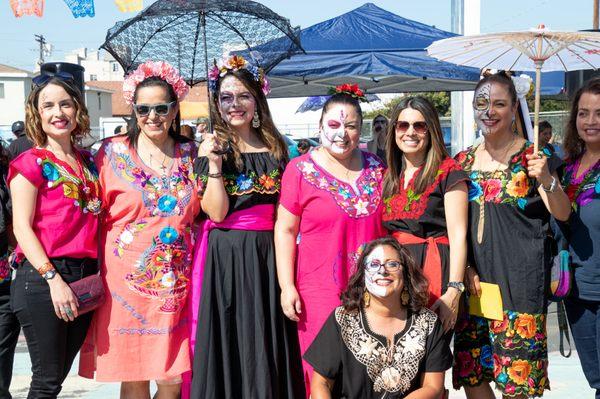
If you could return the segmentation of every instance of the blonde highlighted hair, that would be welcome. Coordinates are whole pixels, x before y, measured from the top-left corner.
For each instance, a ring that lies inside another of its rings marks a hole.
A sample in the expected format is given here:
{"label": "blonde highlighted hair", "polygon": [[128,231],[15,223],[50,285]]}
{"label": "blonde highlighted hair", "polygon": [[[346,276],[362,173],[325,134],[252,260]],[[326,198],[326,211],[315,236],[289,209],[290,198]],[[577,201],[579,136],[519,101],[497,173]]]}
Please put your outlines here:
{"label": "blonde highlighted hair", "polygon": [[41,146],[45,144],[47,140],[47,134],[43,131],[39,108],[39,95],[43,89],[52,84],[63,88],[71,98],[74,104],[76,111],[75,121],[76,125],[72,133],[71,140],[73,141],[78,138],[84,137],[90,133],[90,122],[88,112],[81,93],[78,89],[66,82],[58,78],[52,78],[38,86],[34,86],[31,91],[27,100],[25,109],[26,113],[25,124],[26,136],[37,146]]}

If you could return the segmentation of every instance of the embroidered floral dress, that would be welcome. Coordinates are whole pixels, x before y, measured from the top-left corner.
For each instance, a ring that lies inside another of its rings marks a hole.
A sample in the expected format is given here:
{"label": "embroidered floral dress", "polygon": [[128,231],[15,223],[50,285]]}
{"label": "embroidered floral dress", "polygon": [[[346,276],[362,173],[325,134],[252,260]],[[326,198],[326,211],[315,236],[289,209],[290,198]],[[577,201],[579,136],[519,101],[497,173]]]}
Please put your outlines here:
{"label": "embroidered floral dress", "polygon": [[577,176],[580,165],[581,158],[574,160],[568,160],[562,182],[564,188],[571,201],[573,209],[568,225],[557,223],[568,232],[568,239],[574,273],[573,287],[570,296],[588,301],[600,301],[600,251],[598,247],[600,240],[600,160]]}
{"label": "embroidered floral dress", "polygon": [[[457,184],[468,180],[467,176],[458,163],[451,158],[447,158],[440,165],[434,181],[420,194],[415,194],[414,187],[414,182],[417,176],[421,173],[422,169],[417,170],[405,188],[404,176],[401,176],[399,184],[399,193],[389,198],[384,198],[383,226],[392,234],[405,233],[414,237],[400,236],[396,238],[409,249],[417,264],[424,268],[426,259],[432,257],[429,245],[436,245],[439,256],[438,264],[434,265],[437,269],[435,276],[439,280],[434,284],[444,293],[449,277],[449,245],[440,241],[448,236],[444,203],[444,194],[453,189]],[[431,296],[431,302],[439,298],[439,293]],[[431,282],[432,276],[427,276]]]}
{"label": "embroidered floral dress", "polygon": [[452,355],[444,339],[443,329],[436,314],[425,308],[416,313],[408,312],[405,328],[394,336],[393,346],[389,344],[387,338],[372,331],[363,311],[347,312],[341,305],[330,315],[304,356],[319,374],[335,381],[332,398],[381,398],[398,399],[403,398],[420,387],[422,374],[428,372],[443,372],[452,366]]}
{"label": "embroidered floral dress", "polygon": [[[340,304],[339,294],[346,288],[349,277],[355,272],[355,262],[363,244],[385,235],[381,223],[381,186],[384,169],[380,160],[371,153],[362,152],[363,170],[353,186],[337,179],[317,164],[309,153],[294,159],[288,164],[283,178],[282,187],[281,205],[290,212],[300,218],[299,233],[296,260],[296,286],[302,301],[302,311],[298,325],[298,332],[302,354],[307,349],[333,309]],[[304,361],[305,382],[309,385],[312,367]]]}
{"label": "embroidered floral dress", "polygon": [[[501,322],[465,315],[458,320],[455,329],[455,365],[453,370],[454,386],[476,386],[483,380],[494,380],[498,389],[505,395],[542,396],[545,389],[549,390],[546,325],[548,271],[551,258],[548,230],[550,216],[538,192],[536,180],[528,177],[526,155],[533,153],[533,143],[526,142],[521,149],[511,156],[507,169],[495,172],[483,172],[472,169],[476,148],[470,148],[455,157],[469,175],[470,262],[476,269],[482,281],[499,285],[503,303],[504,317]],[[481,202],[484,207],[484,225],[482,242],[478,243],[477,236]],[[563,163],[555,156],[547,153],[550,173],[554,172]]]}
{"label": "embroidered floral dress", "polygon": [[[271,399],[300,399],[304,397],[298,342],[293,323],[286,318],[281,310],[279,289],[276,272],[273,227],[275,218],[275,208],[280,196],[283,165],[268,152],[242,153],[242,168],[238,170],[231,161],[224,161],[222,169],[223,180],[229,203],[229,210],[224,221],[217,224],[209,233],[205,260],[195,346],[191,392],[191,398],[216,399],[258,398]],[[208,180],[208,159],[201,156],[195,167],[203,186]]]}
{"label": "embroidered floral dress", "polygon": [[175,380],[191,368],[188,347],[188,326],[184,310],[188,290],[193,246],[192,225],[199,210],[198,187],[191,162],[197,150],[188,143],[176,143],[174,160],[163,176],[145,165],[126,137],[117,137],[106,141],[96,156],[96,162],[100,171],[100,182],[103,189],[103,208],[100,233],[101,270],[109,295],[107,301],[96,311],[86,344],[82,347],[80,375],[91,378],[95,370],[97,381]]}

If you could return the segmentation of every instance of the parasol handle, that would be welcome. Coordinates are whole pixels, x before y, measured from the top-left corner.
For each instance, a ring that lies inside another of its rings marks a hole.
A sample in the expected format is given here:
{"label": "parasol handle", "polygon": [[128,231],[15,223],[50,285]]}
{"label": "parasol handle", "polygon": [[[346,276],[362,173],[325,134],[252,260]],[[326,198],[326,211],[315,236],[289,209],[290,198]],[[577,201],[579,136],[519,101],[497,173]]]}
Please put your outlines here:
{"label": "parasol handle", "polygon": [[541,72],[542,62],[537,60],[536,65],[536,77],[535,92],[534,115],[534,153],[538,154],[537,153],[539,149],[539,124],[540,96]]}
{"label": "parasol handle", "polygon": [[543,40],[542,36],[539,36],[537,42],[537,58],[535,61],[536,81],[535,86],[535,92],[534,115],[534,154],[537,154],[539,150],[539,111],[540,107],[541,83],[541,71],[543,64],[542,54],[543,46]]}

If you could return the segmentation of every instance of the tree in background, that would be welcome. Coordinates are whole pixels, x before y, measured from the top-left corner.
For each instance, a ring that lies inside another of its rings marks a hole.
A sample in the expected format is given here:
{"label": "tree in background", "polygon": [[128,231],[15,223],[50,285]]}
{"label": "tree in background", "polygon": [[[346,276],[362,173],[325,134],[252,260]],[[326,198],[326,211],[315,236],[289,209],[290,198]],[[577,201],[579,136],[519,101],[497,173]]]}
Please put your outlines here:
{"label": "tree in background", "polygon": [[407,93],[403,96],[396,97],[387,102],[383,107],[373,111],[368,112],[364,114],[364,119],[372,119],[379,114],[381,114],[389,118],[393,110],[400,101],[406,96],[421,96],[427,98],[434,105],[440,116],[450,116],[450,92],[415,92],[413,93]]}

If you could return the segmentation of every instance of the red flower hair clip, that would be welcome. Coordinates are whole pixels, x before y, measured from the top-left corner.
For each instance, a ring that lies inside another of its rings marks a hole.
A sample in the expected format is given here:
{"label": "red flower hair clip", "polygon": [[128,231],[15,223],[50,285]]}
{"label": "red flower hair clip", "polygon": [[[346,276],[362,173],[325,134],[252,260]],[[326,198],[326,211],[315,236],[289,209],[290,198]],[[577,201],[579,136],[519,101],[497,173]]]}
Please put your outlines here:
{"label": "red flower hair clip", "polygon": [[366,102],[368,101],[366,97],[364,92],[361,90],[357,84],[352,84],[344,83],[346,84],[339,85],[330,89],[329,91],[331,95],[338,94],[346,94],[357,99],[361,102]]}

